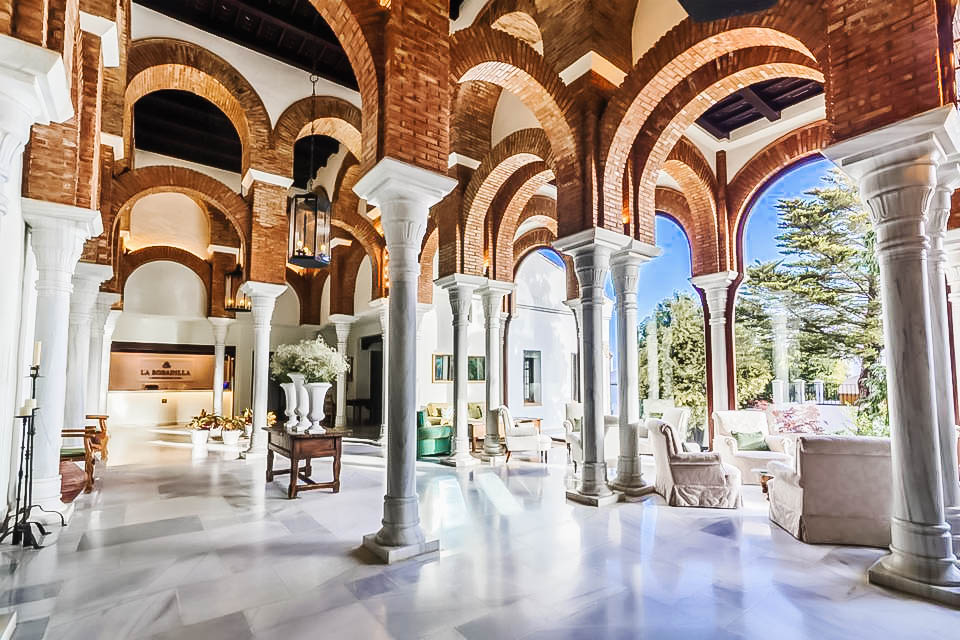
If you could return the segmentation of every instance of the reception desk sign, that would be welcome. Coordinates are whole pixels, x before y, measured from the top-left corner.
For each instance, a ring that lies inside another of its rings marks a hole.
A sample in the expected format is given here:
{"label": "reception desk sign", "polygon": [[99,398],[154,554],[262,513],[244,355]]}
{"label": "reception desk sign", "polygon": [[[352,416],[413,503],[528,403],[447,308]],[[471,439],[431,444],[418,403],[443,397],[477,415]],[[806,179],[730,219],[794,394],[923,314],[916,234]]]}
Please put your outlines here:
{"label": "reception desk sign", "polygon": [[111,360],[110,388],[114,390],[189,390],[210,389],[212,385],[214,360],[213,355],[189,354],[123,353],[113,353]]}

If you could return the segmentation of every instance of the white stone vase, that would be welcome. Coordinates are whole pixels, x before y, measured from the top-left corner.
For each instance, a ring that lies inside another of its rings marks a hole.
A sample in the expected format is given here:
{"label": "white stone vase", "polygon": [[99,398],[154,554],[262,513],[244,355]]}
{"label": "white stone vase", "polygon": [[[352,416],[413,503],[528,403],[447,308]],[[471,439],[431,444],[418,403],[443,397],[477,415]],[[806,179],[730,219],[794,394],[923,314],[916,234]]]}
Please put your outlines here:
{"label": "white stone vase", "polygon": [[294,382],[281,383],[280,386],[284,393],[285,399],[285,407],[284,412],[287,418],[284,426],[289,429],[294,428],[299,421],[296,412],[298,403],[296,386]]}
{"label": "white stone vase", "polygon": [[311,421],[310,431],[316,433],[324,433],[325,431],[320,423],[324,416],[324,407],[325,397],[328,391],[332,387],[331,383],[322,382],[308,383],[305,385],[310,394],[310,410],[309,417]]}
{"label": "white stone vase", "polygon": [[209,430],[196,429],[191,431],[191,441],[194,446],[199,446],[206,445],[209,437]]}
{"label": "white stone vase", "polygon": [[244,430],[224,430],[221,437],[225,445],[233,447],[238,446],[240,438]]}
{"label": "white stone vase", "polygon": [[295,411],[298,419],[296,424],[293,428],[299,431],[306,430],[311,425],[308,416],[310,404],[309,403],[309,394],[305,387],[305,375],[301,373],[287,373],[288,377],[295,383],[297,400]]}

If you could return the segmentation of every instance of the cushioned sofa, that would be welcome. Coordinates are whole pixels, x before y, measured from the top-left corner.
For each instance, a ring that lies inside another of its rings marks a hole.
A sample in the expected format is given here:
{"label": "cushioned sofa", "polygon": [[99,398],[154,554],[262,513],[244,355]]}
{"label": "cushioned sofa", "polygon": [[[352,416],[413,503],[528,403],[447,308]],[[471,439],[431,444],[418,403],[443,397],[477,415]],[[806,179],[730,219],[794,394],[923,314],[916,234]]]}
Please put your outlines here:
{"label": "cushioned sofa", "polygon": [[448,424],[432,424],[426,410],[420,410],[417,415],[417,458],[450,455],[452,450],[453,430],[452,426]]}
{"label": "cushioned sofa", "polygon": [[738,410],[736,411],[717,411],[713,413],[715,432],[714,450],[718,452],[723,463],[734,466],[740,471],[743,484],[760,485],[760,478],[755,469],[766,469],[770,462],[790,463],[791,457],[786,448],[790,445],[783,436],[770,434],[767,417],[763,411]]}

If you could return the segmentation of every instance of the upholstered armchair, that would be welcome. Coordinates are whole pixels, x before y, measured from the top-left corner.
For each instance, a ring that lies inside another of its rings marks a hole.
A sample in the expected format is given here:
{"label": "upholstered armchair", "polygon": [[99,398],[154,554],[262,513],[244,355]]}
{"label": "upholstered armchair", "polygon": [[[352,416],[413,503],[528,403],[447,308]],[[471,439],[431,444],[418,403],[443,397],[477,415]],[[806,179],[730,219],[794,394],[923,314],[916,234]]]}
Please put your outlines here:
{"label": "upholstered armchair", "polygon": [[[778,462],[789,464],[791,459],[786,438],[770,434],[766,415],[759,411],[739,410],[737,411],[717,411],[713,413],[715,432],[714,448],[719,454],[722,461],[739,469],[744,484],[760,485],[760,478],[755,469],[765,469],[770,462]],[[759,434],[759,438],[768,450],[744,450],[739,447],[736,434]]]}
{"label": "upholstered armchair", "polygon": [[767,467],[774,477],[768,481],[770,519],[799,540],[809,543],[841,544],[886,547],[890,544],[890,511],[892,499],[892,481],[890,441],[886,438],[824,435],[801,435],[798,439],[794,466],[773,462]]}
{"label": "upholstered armchair", "polygon": [[[699,446],[686,441],[689,429],[690,409],[685,407],[671,407],[663,409],[661,420],[670,425],[675,437],[682,443],[682,448],[688,451],[692,449],[699,451]],[[646,428],[646,421],[642,421],[640,425],[638,450],[641,455],[654,455],[653,446]]]}
{"label": "upholstered armchair", "polygon": [[552,445],[551,437],[541,434],[535,423],[525,423],[519,424],[514,421],[510,412],[506,406],[500,406],[499,411],[499,417],[501,428],[503,429],[508,462],[513,451],[534,451],[538,453],[541,462],[546,462],[547,453]]}
{"label": "upholstered armchair", "polygon": [[[619,429],[619,416],[606,415],[604,419],[604,457],[608,464],[615,464],[620,452]],[[565,437],[570,454],[570,458],[573,463],[575,472],[584,459],[582,437],[582,431],[579,427],[574,430],[574,423],[569,419],[564,421]],[[582,405],[579,414],[582,420]]]}
{"label": "upholstered armchair", "polygon": [[742,504],[740,473],[735,466],[723,464],[717,452],[684,452],[678,447],[670,425],[660,419],[650,419],[645,422],[653,450],[656,468],[655,490],[672,506],[726,508],[737,508]]}
{"label": "upholstered armchair", "polygon": [[563,423],[565,441],[569,458],[573,462],[574,468],[576,474],[578,462],[583,460],[582,443],[580,435],[583,413],[583,408],[581,403],[577,402],[570,402],[565,404],[565,419]]}
{"label": "upholstered armchair", "polygon": [[426,405],[426,421],[428,425],[438,426],[450,423],[449,417],[452,406],[448,403],[437,403],[431,402]]}

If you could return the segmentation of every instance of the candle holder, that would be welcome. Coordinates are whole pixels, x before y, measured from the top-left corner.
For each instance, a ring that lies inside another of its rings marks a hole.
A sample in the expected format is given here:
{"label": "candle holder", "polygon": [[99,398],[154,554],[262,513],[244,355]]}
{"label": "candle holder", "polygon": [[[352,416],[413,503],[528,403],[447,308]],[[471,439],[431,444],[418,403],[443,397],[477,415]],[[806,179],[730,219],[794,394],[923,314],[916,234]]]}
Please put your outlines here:
{"label": "candle holder", "polygon": [[[30,402],[23,408],[28,410],[17,416],[21,421],[20,461],[17,479],[16,502],[16,510],[6,516],[0,536],[0,542],[12,535],[12,544],[38,549],[42,547],[43,540],[49,533],[43,524],[29,521],[33,509],[58,514],[62,526],[67,526],[62,514],[56,511],[45,509],[33,503],[33,470],[35,430],[35,417],[38,410],[36,403],[36,386],[40,370],[39,363],[30,366],[31,390]],[[13,525],[9,526],[12,518]]]}

